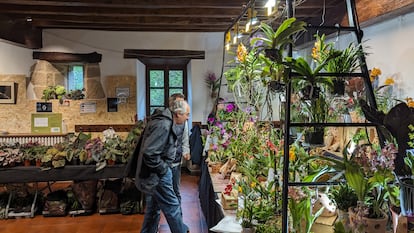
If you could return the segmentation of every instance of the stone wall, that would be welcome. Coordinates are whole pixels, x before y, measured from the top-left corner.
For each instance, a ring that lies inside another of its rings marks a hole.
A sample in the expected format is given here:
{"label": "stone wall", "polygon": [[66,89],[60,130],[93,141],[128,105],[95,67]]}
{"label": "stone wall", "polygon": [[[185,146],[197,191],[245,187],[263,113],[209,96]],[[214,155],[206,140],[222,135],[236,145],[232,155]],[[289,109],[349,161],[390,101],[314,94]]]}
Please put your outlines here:
{"label": "stone wall", "polygon": [[[99,70],[96,65],[92,65],[94,71],[87,67],[86,72],[95,75],[88,76],[86,84],[87,92],[86,94],[87,98],[83,100],[69,100],[67,104],[59,104],[58,100],[49,100],[52,104],[53,113],[62,113],[62,118],[67,126],[68,132],[74,132],[75,124],[79,125],[86,124],[133,124],[136,111],[136,77],[124,75],[117,75],[105,77],[101,79]],[[31,113],[36,113],[36,102],[42,102],[41,98],[43,89],[50,85],[63,84],[64,82],[62,67],[56,67],[47,62],[39,61],[32,67],[31,79],[22,75],[0,75],[0,81],[12,81],[16,83],[18,87],[17,92],[16,104],[0,104],[0,132],[5,131],[9,133],[31,133]],[[126,103],[118,104],[118,112],[107,112],[107,97],[116,97],[116,87],[129,87],[130,92],[130,96],[126,99]],[[84,102],[96,102],[96,113],[80,113],[80,105]],[[35,98],[27,98],[27,92],[35,92]],[[126,133],[120,133],[122,136]]]}

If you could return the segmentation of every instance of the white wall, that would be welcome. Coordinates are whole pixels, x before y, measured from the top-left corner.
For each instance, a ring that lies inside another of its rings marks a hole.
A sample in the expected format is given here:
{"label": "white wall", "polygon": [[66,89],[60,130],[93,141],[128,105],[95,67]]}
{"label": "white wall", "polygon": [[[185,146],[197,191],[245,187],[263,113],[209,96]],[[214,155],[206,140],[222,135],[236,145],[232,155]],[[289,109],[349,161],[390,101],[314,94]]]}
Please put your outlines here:
{"label": "white wall", "polygon": [[[204,117],[203,111],[208,107],[210,101],[204,82],[204,76],[209,69],[219,74],[221,71],[222,63],[223,33],[189,33],[135,32],[112,32],[98,31],[76,30],[45,30],[43,36],[43,47],[42,51],[57,52],[84,53],[97,52],[103,55],[101,66],[101,76],[126,74],[124,75],[140,75],[145,74],[145,66],[139,66],[135,59],[124,59],[123,56],[124,49],[157,49],[164,50],[169,49],[174,50],[198,50],[205,51],[205,60],[194,59],[190,62],[189,73],[188,75],[191,79],[192,87],[191,91],[192,121],[202,121]],[[145,96],[138,92],[138,96],[145,97]],[[136,85],[140,85],[141,80]],[[137,103],[142,103],[142,101],[137,101]]]}
{"label": "white wall", "polygon": [[380,84],[383,83],[386,78],[393,77],[396,82],[397,92],[397,97],[399,98],[414,97],[414,92],[412,91],[414,87],[414,13],[410,13],[376,25],[365,28],[363,27],[365,44],[368,48],[368,52],[371,53],[367,58],[367,64],[369,68],[376,67],[380,68],[382,70],[382,74],[380,78]]}
{"label": "white wall", "polygon": [[32,50],[17,46],[7,41],[0,39],[0,74],[5,75],[9,74],[16,75],[29,75],[31,65],[33,64],[32,54]]}
{"label": "white wall", "polygon": [[[366,60],[368,69],[377,68],[381,68],[382,74],[379,78],[379,84],[383,86],[385,79],[392,77],[395,81],[393,94],[400,99],[404,99],[408,97],[414,98],[414,92],[412,91],[414,87],[414,13],[409,13],[377,24],[362,28],[364,35],[362,40],[364,51],[368,53]],[[335,41],[336,45],[340,49],[344,49],[350,42],[356,42],[356,38],[353,33],[341,35],[339,39],[330,37],[329,41]],[[307,54],[308,57],[311,52],[310,48],[299,52],[300,55]]]}

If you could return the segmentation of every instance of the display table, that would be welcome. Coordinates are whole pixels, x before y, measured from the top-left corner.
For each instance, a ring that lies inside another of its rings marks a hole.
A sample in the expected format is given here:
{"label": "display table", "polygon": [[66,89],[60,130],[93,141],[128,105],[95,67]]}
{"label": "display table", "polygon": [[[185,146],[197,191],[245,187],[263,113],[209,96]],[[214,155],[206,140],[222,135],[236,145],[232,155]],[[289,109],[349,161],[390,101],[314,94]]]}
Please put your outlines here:
{"label": "display table", "polygon": [[229,184],[229,179],[222,179],[219,173],[210,173],[208,168],[208,164],[203,160],[201,167],[201,174],[199,186],[199,195],[201,207],[208,227],[210,232],[215,232],[210,230],[212,228],[216,226],[220,221],[226,217],[235,217],[236,210],[224,210],[220,204],[220,196],[221,192],[225,189],[226,185]]}
{"label": "display table", "polygon": [[41,182],[56,181],[89,180],[100,179],[119,178],[123,178],[126,164],[121,164],[115,165],[108,166],[96,172],[96,165],[67,165],[61,168],[52,168],[48,170],[42,170],[41,168],[33,166],[26,167],[24,166],[19,166],[8,168],[0,168],[0,184],[15,183]]}
{"label": "display table", "polygon": [[221,206],[216,202],[217,197],[217,193],[215,192],[208,168],[207,162],[203,161],[200,168],[201,172],[200,180],[199,185],[199,195],[201,208],[203,213],[206,220],[207,225],[209,229],[217,224],[224,216]]}
{"label": "display table", "polygon": [[[204,161],[201,166],[201,173],[199,189],[199,193],[201,208],[206,219],[207,224],[210,233],[216,231],[211,231],[211,229],[219,228],[221,233],[223,229],[228,229],[227,233],[242,232],[237,230],[241,229],[236,220],[235,221],[236,210],[224,210],[221,205],[220,195],[221,193],[229,183],[229,179],[223,179],[219,173],[211,173],[208,168],[208,164]],[[312,228],[312,232],[322,233],[333,233],[333,228],[332,226],[337,216],[333,217],[321,217],[317,218]]]}

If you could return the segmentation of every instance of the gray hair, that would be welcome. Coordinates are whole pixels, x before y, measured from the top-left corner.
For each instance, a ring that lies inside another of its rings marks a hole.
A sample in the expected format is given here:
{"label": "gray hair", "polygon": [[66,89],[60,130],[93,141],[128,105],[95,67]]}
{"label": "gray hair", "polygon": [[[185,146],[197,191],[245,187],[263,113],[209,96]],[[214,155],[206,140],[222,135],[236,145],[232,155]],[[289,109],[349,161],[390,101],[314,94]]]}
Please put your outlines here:
{"label": "gray hair", "polygon": [[170,109],[171,109],[172,112],[178,114],[185,114],[187,112],[187,108],[188,104],[187,101],[183,100],[176,100],[178,101],[174,101]]}
{"label": "gray hair", "polygon": [[181,99],[185,99],[185,95],[181,93],[176,93],[172,94],[169,98],[169,103],[168,107],[171,108],[174,103],[175,100],[176,102],[176,99],[181,98]]}

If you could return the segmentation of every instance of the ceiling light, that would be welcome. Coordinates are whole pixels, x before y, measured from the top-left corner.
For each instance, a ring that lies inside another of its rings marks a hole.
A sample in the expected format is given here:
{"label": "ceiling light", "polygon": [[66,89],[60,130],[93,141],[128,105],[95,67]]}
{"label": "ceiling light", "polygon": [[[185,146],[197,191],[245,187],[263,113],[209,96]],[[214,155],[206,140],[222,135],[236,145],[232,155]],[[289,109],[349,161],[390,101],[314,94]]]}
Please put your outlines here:
{"label": "ceiling light", "polygon": [[248,9],[248,15],[247,22],[245,27],[245,31],[248,32],[250,31],[251,26],[256,25],[259,21],[257,17],[257,11],[254,10],[254,5],[252,5],[252,7]]}
{"label": "ceiling light", "polygon": [[267,15],[270,16],[273,12],[273,7],[277,6],[276,5],[276,0],[268,0],[264,7],[267,8]]}
{"label": "ceiling light", "polygon": [[233,44],[237,44],[239,37],[240,39],[242,35],[241,34],[239,31],[239,22],[237,22],[234,26],[234,33],[233,40]]}

